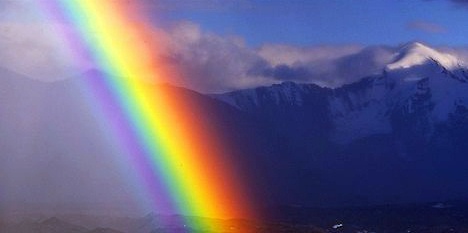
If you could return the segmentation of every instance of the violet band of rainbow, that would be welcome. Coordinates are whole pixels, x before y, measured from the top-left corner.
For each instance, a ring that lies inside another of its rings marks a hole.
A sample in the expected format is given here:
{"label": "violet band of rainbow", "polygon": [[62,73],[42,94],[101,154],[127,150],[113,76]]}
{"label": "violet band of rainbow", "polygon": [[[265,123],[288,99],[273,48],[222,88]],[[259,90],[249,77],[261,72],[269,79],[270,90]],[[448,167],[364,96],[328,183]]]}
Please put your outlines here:
{"label": "violet band of rainbow", "polygon": [[[237,177],[229,144],[220,140],[222,132],[218,132],[205,121],[195,117],[205,114],[195,106],[191,106],[185,98],[173,98],[165,88],[155,84],[162,81],[178,78],[176,72],[168,72],[164,64],[159,61],[157,51],[163,50],[164,44],[158,40],[158,36],[137,10],[138,1],[111,0],[107,1],[85,0],[61,0],[49,1],[43,0],[43,5],[48,5],[49,12],[54,12],[54,18],[70,25],[75,33],[69,34],[65,40],[77,54],[77,59],[91,60],[102,73],[98,72],[85,79],[84,88],[88,89],[96,99],[104,117],[108,118],[120,142],[135,163],[150,194],[155,201],[155,209],[162,209],[189,216],[197,216],[219,218],[246,218],[253,217],[252,205],[245,194],[244,182]],[[203,225],[209,223],[200,222],[195,225]]]}

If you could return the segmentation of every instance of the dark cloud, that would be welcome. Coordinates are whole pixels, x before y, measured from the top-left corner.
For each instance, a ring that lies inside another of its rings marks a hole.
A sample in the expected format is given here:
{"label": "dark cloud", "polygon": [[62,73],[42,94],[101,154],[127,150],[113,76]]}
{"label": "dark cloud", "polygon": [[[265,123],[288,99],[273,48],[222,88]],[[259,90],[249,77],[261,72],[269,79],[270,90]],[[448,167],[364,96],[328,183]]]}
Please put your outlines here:
{"label": "dark cloud", "polygon": [[[219,92],[272,84],[284,81],[306,82],[331,87],[339,86],[380,71],[391,58],[394,51],[390,48],[381,46],[366,48],[362,46],[350,44],[340,45],[296,46],[284,44],[265,44],[257,48],[248,47],[239,36],[222,36],[202,30],[198,25],[188,22],[179,22],[162,28],[156,27],[157,35],[168,40],[163,43],[164,51],[160,51],[160,57],[182,75],[179,80],[165,80],[165,81],[202,92]],[[24,21],[23,15],[35,15],[29,13],[26,1],[0,0],[1,7],[5,6],[8,12],[14,12],[8,20],[0,20],[0,64],[8,69],[40,80],[51,81],[66,78],[93,65],[85,61],[77,68],[76,59],[60,36],[62,32],[67,31],[65,25],[57,25],[34,19]],[[148,6],[161,7],[174,7],[173,9],[186,9],[206,7],[211,10],[224,10],[234,7],[248,7],[252,2],[245,0],[234,0],[222,1],[218,0],[172,1],[166,0],[160,1],[146,0]],[[445,29],[436,24],[423,21],[414,21],[409,23],[408,27],[433,33],[445,31]],[[462,5],[468,1],[451,1]]]}
{"label": "dark cloud", "polygon": [[468,7],[468,0],[450,0],[451,2],[464,7]]}
{"label": "dark cloud", "polygon": [[[163,55],[166,61],[182,73],[182,79],[176,84],[203,92],[222,92],[236,89],[249,88],[261,85],[268,85],[284,81],[308,82],[326,86],[334,86],[355,80],[360,75],[367,75],[375,70],[359,69],[357,74],[355,67],[346,67],[345,62],[339,63],[340,59],[362,51],[362,47],[354,45],[329,46],[300,47],[285,45],[267,44],[258,49],[247,47],[243,42],[242,38],[236,37],[224,37],[208,32],[202,31],[196,24],[184,22],[167,31],[171,42],[168,48],[167,53]],[[363,61],[362,64],[374,64],[374,61]],[[377,58],[369,56],[368,60]]]}
{"label": "dark cloud", "polygon": [[[335,48],[331,48],[327,46],[319,46],[312,48],[303,48],[289,47],[289,49],[281,49],[279,50],[284,57],[278,60],[278,55],[274,53],[263,53],[264,58],[270,62],[270,66],[264,65],[264,75],[269,76],[282,81],[293,81],[313,83],[330,87],[336,87],[376,73],[381,71],[384,66],[391,60],[394,52],[393,48],[385,46],[375,46],[364,48],[359,48],[350,45],[348,46],[339,46]],[[269,59],[270,55],[274,59]],[[287,50],[289,50],[289,56]]]}
{"label": "dark cloud", "polygon": [[[179,85],[207,93],[220,92],[254,87],[262,85],[269,85],[285,81],[292,81],[306,83],[314,83],[322,86],[335,87],[356,81],[366,76],[378,74],[393,60],[399,46],[375,46],[365,47],[353,45],[327,46],[328,45],[305,47],[276,44],[266,44],[258,48],[252,48],[245,45],[240,37],[224,37],[200,30],[197,25],[185,22],[167,32],[172,43],[169,47],[166,55],[168,63],[174,66],[181,72],[183,77]],[[462,48],[439,48],[442,50],[458,56],[463,60],[468,59],[467,50]]]}
{"label": "dark cloud", "polygon": [[382,68],[387,64],[390,63],[393,58],[393,54],[397,51],[395,48],[387,46],[371,46],[365,48],[358,52],[338,59],[334,61],[336,64],[337,69],[335,75],[338,77],[349,77],[341,84],[347,83],[351,81],[355,81],[366,76],[381,72]]}
{"label": "dark cloud", "polygon": [[204,32],[195,24],[184,22],[167,32],[171,42],[168,46],[168,52],[164,55],[171,66],[175,66],[178,71],[182,73],[182,80],[176,84],[204,92],[218,92],[252,86],[258,85],[267,84],[265,77],[257,76],[249,76],[247,71],[250,70],[252,65],[257,64],[262,61],[261,57],[257,55],[255,51],[245,46],[241,38],[233,37],[222,37],[208,32]]}
{"label": "dark cloud", "polygon": [[281,64],[274,66],[271,65],[266,62],[262,62],[255,65],[253,65],[251,69],[247,72],[248,75],[268,77],[275,79],[273,80],[286,81],[293,81],[302,82],[307,81],[314,74],[308,70],[305,66],[290,66],[285,64]]}
{"label": "dark cloud", "polygon": [[446,28],[439,24],[434,23],[425,21],[412,21],[407,24],[407,26],[409,29],[435,34],[444,33],[448,30]]}
{"label": "dark cloud", "polygon": [[[266,44],[259,48],[252,48],[245,45],[240,37],[224,37],[208,32],[202,31],[196,24],[186,22],[178,25],[167,32],[171,42],[165,55],[167,62],[182,73],[182,79],[176,84],[206,93],[222,92],[231,90],[249,88],[277,83],[284,81],[292,81],[306,83],[313,83],[323,86],[336,87],[359,80],[364,77],[380,73],[393,59],[399,47],[381,46],[362,47],[354,45],[301,47],[288,45]],[[466,53],[460,51],[450,50],[451,54],[460,54],[460,58],[466,57]]]}
{"label": "dark cloud", "polygon": [[263,75],[266,76],[270,76],[276,79],[283,81],[303,81],[308,79],[311,75],[311,73],[304,67],[299,66],[297,67],[291,67],[287,65],[283,64],[275,66],[271,69],[266,71]]}
{"label": "dark cloud", "polygon": [[[468,0],[444,0],[442,1],[447,1],[459,6],[464,7],[468,7]],[[422,0],[428,2],[436,1],[437,0]]]}
{"label": "dark cloud", "polygon": [[[165,51],[160,51],[161,58],[181,74],[181,79],[165,81],[205,93],[216,93],[277,83],[284,81],[292,81],[308,83],[315,83],[322,86],[336,87],[379,72],[392,58],[395,48],[384,46],[363,47],[358,45],[325,45],[304,47],[281,44],[266,44],[258,48],[253,48],[246,45],[242,38],[234,36],[222,36],[209,32],[201,30],[198,25],[188,22],[181,22],[168,29],[156,28],[167,41],[164,47]],[[66,78],[73,72],[83,68],[74,67],[73,59],[67,59],[67,51],[63,44],[53,33],[54,25],[41,24],[9,23],[0,23],[0,29],[2,33],[0,39],[0,48],[2,52],[0,59],[2,66],[19,73],[27,75],[40,80],[49,81]],[[465,50],[452,50],[451,53],[458,54],[462,57],[466,57]]]}

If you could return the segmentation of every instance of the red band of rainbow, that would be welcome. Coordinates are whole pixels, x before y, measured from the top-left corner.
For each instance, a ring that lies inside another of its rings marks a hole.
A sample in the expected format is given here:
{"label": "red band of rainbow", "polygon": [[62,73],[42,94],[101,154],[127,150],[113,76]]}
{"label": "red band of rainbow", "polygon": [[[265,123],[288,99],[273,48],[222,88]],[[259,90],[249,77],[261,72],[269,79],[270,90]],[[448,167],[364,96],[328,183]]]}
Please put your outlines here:
{"label": "red band of rainbow", "polygon": [[164,43],[139,10],[140,4],[138,0],[127,1],[123,0],[41,0],[42,5],[52,19],[72,27],[64,34],[63,38],[75,55],[77,62],[84,60],[92,61],[101,72],[90,73],[85,80],[84,87],[91,92],[112,128],[113,134],[118,135],[119,142],[135,164],[154,202],[155,209],[191,216],[198,216],[220,218],[253,218],[253,212],[245,194],[245,188],[232,167],[232,155],[228,143],[222,141],[222,135],[214,130],[206,119],[193,117],[207,115],[195,106],[189,106],[190,101],[183,97],[171,95],[167,88],[155,83],[178,78],[176,72],[170,70],[159,60],[157,52],[164,49]]}

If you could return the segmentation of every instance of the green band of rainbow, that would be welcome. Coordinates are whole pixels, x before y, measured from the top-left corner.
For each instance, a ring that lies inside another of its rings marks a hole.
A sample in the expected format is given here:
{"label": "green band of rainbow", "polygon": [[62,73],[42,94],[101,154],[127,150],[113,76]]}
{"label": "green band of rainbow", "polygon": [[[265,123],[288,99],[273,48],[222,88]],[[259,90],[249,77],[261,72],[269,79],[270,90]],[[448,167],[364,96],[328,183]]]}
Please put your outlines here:
{"label": "green band of rainbow", "polygon": [[[180,97],[173,96],[167,87],[154,84],[163,80],[177,79],[177,74],[169,70],[158,59],[157,52],[163,49],[163,44],[156,30],[153,30],[139,10],[139,1],[112,0],[107,1],[87,0],[65,0],[47,1],[41,1],[53,19],[71,25],[72,32],[68,32],[64,40],[76,54],[77,59],[91,60],[97,68],[103,71],[88,75],[84,86],[91,91],[99,103],[99,107],[114,129],[113,133],[118,135],[119,141],[137,166],[155,202],[155,208],[168,210],[185,215],[224,218],[252,217],[253,213],[246,197],[241,181],[236,178],[232,165],[231,155],[226,143],[221,141],[222,135],[214,130],[205,120],[195,117],[205,114],[195,106],[190,106],[188,100]],[[196,223],[203,225],[209,223]]]}

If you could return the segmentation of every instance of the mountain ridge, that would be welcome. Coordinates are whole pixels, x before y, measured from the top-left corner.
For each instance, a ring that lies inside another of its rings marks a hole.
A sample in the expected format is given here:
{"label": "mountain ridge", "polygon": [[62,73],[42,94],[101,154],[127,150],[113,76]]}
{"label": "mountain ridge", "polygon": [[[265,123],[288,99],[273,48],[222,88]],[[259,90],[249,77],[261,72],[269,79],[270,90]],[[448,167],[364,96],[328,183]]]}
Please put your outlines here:
{"label": "mountain ridge", "polygon": [[[464,66],[448,69],[435,59],[425,58],[422,63],[418,61],[410,67],[382,71],[359,81],[333,89],[311,84],[286,83],[217,95],[206,95],[187,89],[169,86],[164,89],[172,97],[187,101],[187,105],[203,108],[192,116],[208,122],[232,148],[240,179],[249,183],[249,196],[259,197],[259,205],[341,206],[435,201],[460,198],[468,195],[468,188],[458,177],[467,176],[468,154],[468,89]],[[14,157],[25,158],[21,160],[7,160],[1,165],[0,171],[28,182],[25,186],[36,189],[35,200],[62,201],[70,196],[88,199],[122,199],[120,189],[102,189],[101,184],[113,183],[113,187],[129,187],[118,175],[120,171],[106,161],[114,161],[117,153],[105,139],[109,136],[95,114],[93,102],[86,102],[85,93],[71,89],[73,81],[42,84],[37,81],[38,93],[26,92],[12,79],[16,88],[0,87],[3,102],[10,103],[1,105],[0,126],[7,140],[0,142],[0,146]],[[13,203],[21,191],[12,180],[0,175],[0,180],[7,191],[5,200]],[[15,167],[31,167],[35,170],[43,170],[47,178],[39,179],[33,174],[16,172]],[[79,194],[70,192],[78,186],[66,186],[70,183],[80,184]],[[93,170],[94,184],[84,182]],[[134,174],[133,170],[127,167],[124,174]],[[43,185],[53,191],[40,192]],[[115,172],[100,173],[103,168]]]}
{"label": "mountain ridge", "polygon": [[[446,109],[454,103],[468,103],[468,96],[462,93],[467,88],[464,84],[467,77],[467,68],[462,66],[454,56],[441,53],[418,42],[414,42],[401,47],[400,51],[395,53],[395,60],[390,63],[378,74],[364,78],[359,81],[341,86],[333,89],[324,87],[320,87],[314,84],[298,84],[291,82],[286,82],[268,87],[260,87],[251,89],[235,91],[212,96],[241,110],[252,109],[267,102],[279,105],[302,105],[305,99],[312,98],[311,93],[320,93],[328,104],[329,115],[335,119],[335,124],[337,129],[352,125],[357,125],[344,132],[336,132],[335,135],[347,135],[361,130],[363,132],[349,138],[336,139],[336,141],[347,142],[374,134],[390,132],[391,111],[405,111],[410,114],[414,109],[415,103],[425,98],[430,102],[434,104],[431,118],[435,121],[444,121],[454,109]],[[378,119],[379,123],[369,118]],[[376,131],[371,129],[381,129]]]}
{"label": "mountain ridge", "polygon": [[[279,187],[285,187],[299,199],[306,200],[306,196],[313,196],[315,200],[308,204],[315,205],[330,203],[341,205],[373,203],[390,203],[444,200],[444,198],[459,198],[468,193],[457,177],[468,175],[463,167],[468,165],[468,147],[464,143],[468,138],[468,86],[466,82],[466,67],[457,62],[457,66],[448,66],[452,58],[451,54],[445,62],[433,59],[439,57],[445,58],[445,54],[419,44],[410,44],[395,53],[395,59],[388,64],[396,64],[393,69],[383,68],[380,73],[334,89],[320,87],[313,84],[303,84],[287,83],[211,96],[225,102],[256,119],[265,130],[264,137],[269,140],[271,158],[282,157],[274,163],[285,163],[297,169],[282,173],[291,180],[308,178],[297,184],[280,183]],[[291,85],[298,92],[285,94],[285,90],[291,90]],[[320,190],[330,195],[322,196],[313,190]],[[312,87],[314,91],[305,92],[299,91]],[[282,195],[280,202],[288,202],[286,197]],[[272,170],[279,169],[274,165],[270,165]],[[401,53],[410,57],[398,57]],[[272,176],[279,181],[284,178]],[[404,64],[412,64],[406,68]]]}

